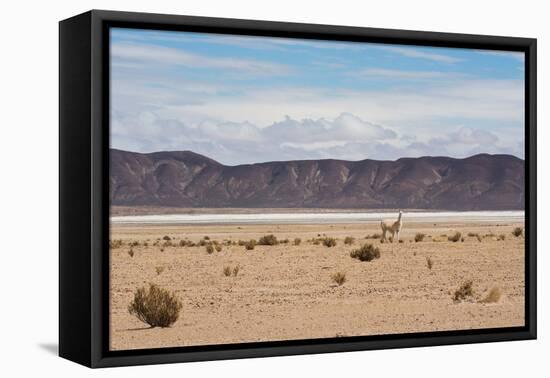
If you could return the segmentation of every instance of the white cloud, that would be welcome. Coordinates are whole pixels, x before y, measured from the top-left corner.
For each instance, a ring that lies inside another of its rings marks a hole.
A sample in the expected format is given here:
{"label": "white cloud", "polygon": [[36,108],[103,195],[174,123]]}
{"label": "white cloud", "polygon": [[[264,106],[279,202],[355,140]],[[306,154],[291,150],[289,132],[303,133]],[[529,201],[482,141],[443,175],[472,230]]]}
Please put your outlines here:
{"label": "white cloud", "polygon": [[129,43],[113,43],[111,46],[111,55],[115,60],[115,65],[132,63],[136,64],[153,63],[167,65],[175,65],[193,68],[218,68],[230,70],[244,71],[255,74],[270,75],[283,75],[290,72],[290,68],[281,64],[249,59],[229,58],[203,56],[198,54],[189,53],[178,49],[160,46],[143,44]]}
{"label": "white cloud", "polygon": [[463,59],[439,53],[435,53],[426,51],[426,50],[431,48],[424,48],[420,51],[419,47],[406,47],[388,46],[384,46],[379,48],[407,57],[412,58],[416,58],[420,59],[429,60],[441,63],[457,63],[463,61]]}

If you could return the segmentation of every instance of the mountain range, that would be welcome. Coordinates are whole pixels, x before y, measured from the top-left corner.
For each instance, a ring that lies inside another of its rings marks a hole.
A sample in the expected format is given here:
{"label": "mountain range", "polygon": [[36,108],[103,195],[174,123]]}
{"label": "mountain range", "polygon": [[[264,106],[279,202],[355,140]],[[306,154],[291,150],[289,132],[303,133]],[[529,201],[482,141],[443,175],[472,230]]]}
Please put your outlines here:
{"label": "mountain range", "polygon": [[524,161],[514,156],[481,154],[461,159],[442,157],[401,158],[395,161],[383,161],[373,160],[349,161],[328,159],[314,160],[279,161],[231,166],[224,165],[208,157],[189,151],[139,153],[110,149],[110,205],[131,206],[206,207],[281,208],[429,209],[462,211],[471,210],[522,210],[524,206]]}

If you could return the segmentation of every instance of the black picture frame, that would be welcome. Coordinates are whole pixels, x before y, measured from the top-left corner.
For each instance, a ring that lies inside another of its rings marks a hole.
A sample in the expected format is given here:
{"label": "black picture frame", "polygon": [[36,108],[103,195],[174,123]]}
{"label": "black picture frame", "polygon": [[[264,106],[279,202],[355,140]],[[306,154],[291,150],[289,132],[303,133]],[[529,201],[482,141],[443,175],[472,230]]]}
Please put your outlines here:
{"label": "black picture frame", "polygon": [[[458,34],[261,21],[92,10],[59,23],[59,181],[59,352],[60,356],[90,367],[100,367],[288,355],[504,341],[535,339],[537,334],[536,263],[536,39],[478,35]],[[287,341],[115,351],[108,351],[108,309],[109,287],[108,246],[109,224],[109,78],[108,29],[113,26],[146,29],[174,30],[230,34],[366,42],[445,47],[454,47],[525,52],[525,190],[526,194],[525,213],[525,327],[487,329]]]}

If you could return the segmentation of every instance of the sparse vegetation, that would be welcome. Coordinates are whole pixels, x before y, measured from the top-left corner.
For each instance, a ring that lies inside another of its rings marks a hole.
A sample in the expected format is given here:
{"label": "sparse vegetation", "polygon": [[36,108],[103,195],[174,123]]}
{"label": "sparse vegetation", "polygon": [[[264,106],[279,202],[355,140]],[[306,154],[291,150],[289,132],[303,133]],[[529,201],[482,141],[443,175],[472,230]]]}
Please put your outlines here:
{"label": "sparse vegetation", "polygon": [[210,237],[208,236],[204,236],[203,239],[206,240],[210,240]]}
{"label": "sparse vegetation", "polygon": [[244,244],[246,250],[254,250],[257,243],[256,240],[252,239],[250,240]]}
{"label": "sparse vegetation", "polygon": [[294,245],[297,246],[301,244],[301,239],[299,238],[295,238],[293,242]]}
{"label": "sparse vegetation", "polygon": [[364,244],[361,248],[353,250],[349,255],[353,258],[359,259],[361,261],[372,261],[372,260],[380,258],[380,252],[379,248],[375,247],[371,244]]}
{"label": "sparse vegetation", "polygon": [[148,290],[144,287],[138,289],[134,294],[134,298],[128,308],[129,313],[135,316],[141,321],[153,327],[169,327],[177,321],[182,307],[182,304],[175,294],[154,284],[150,284]]}
{"label": "sparse vegetation", "polygon": [[501,234],[499,235],[497,240],[502,241],[504,241],[506,239],[506,235],[505,234]]}
{"label": "sparse vegetation", "polygon": [[516,237],[520,237],[523,233],[523,228],[521,227],[515,227],[512,232],[512,235]]}
{"label": "sparse vegetation", "polygon": [[162,239],[166,241],[170,241],[171,239],[172,238],[167,235],[164,235]]}
{"label": "sparse vegetation", "polygon": [[381,238],[381,234],[377,233],[375,233],[371,235],[370,234],[365,236],[365,239],[379,239]]}
{"label": "sparse vegetation", "polygon": [[331,277],[332,280],[340,286],[346,282],[346,273],[339,272],[335,272]]}
{"label": "sparse vegetation", "polygon": [[277,238],[273,234],[269,234],[269,235],[262,236],[258,241],[258,244],[261,245],[266,245],[273,246],[278,244],[278,242]]}
{"label": "sparse vegetation", "polygon": [[329,237],[324,237],[322,241],[323,245],[327,247],[332,247],[336,246],[337,242],[335,238]]}
{"label": "sparse vegetation", "polygon": [[237,265],[233,268],[232,273],[235,278],[238,274],[240,270],[240,269],[239,265]]}
{"label": "sparse vegetation", "polygon": [[215,247],[214,247],[217,252],[221,252],[222,250],[222,245],[218,244],[215,244]]}
{"label": "sparse vegetation", "polygon": [[414,237],[415,242],[422,242],[424,239],[426,235],[423,233],[416,233],[415,238]]}
{"label": "sparse vegetation", "polygon": [[158,275],[159,275],[163,272],[165,268],[162,266],[157,266],[155,269],[155,270],[157,274]]}
{"label": "sparse vegetation", "polygon": [[355,238],[351,236],[346,236],[344,240],[344,244],[349,245],[353,244],[355,242]]}
{"label": "sparse vegetation", "polygon": [[470,280],[463,282],[463,284],[454,292],[453,299],[456,303],[457,302],[464,300],[469,297],[473,297],[473,282]]}
{"label": "sparse vegetation", "polygon": [[232,270],[230,266],[226,266],[223,268],[223,272],[224,276],[228,277],[231,276],[232,272]]}
{"label": "sparse vegetation", "polygon": [[431,270],[433,266],[433,260],[429,257],[427,257],[426,260],[428,269]]}
{"label": "sparse vegetation", "polygon": [[134,252],[132,248],[128,251],[128,255],[131,257],[134,257]]}
{"label": "sparse vegetation", "polygon": [[454,242],[458,242],[462,237],[461,233],[457,231],[452,235],[448,236],[448,241]]}
{"label": "sparse vegetation", "polygon": [[480,235],[477,233],[470,232],[466,235],[469,237],[476,237]]}
{"label": "sparse vegetation", "polygon": [[115,249],[119,248],[123,246],[123,241],[119,239],[115,240],[111,240],[109,241],[109,245],[110,249]]}
{"label": "sparse vegetation", "polygon": [[502,295],[501,290],[497,287],[493,287],[489,292],[486,297],[479,301],[481,303],[495,303],[499,301]]}
{"label": "sparse vegetation", "polygon": [[206,251],[208,254],[212,254],[214,252],[214,248],[212,244],[207,244],[206,247]]}
{"label": "sparse vegetation", "polygon": [[482,238],[478,233],[477,236],[476,235],[478,242],[482,242]]}

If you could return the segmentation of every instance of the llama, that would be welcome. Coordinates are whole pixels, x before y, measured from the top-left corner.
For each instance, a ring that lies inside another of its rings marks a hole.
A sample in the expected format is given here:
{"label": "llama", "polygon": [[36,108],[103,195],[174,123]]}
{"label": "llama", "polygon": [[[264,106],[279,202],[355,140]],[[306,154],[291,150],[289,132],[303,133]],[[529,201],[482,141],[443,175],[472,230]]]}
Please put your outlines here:
{"label": "llama", "polygon": [[399,214],[397,220],[398,221],[388,220],[382,220],[380,226],[381,224],[382,234],[383,232],[382,239],[383,241],[387,241],[386,237],[386,233],[389,232],[392,234],[391,237],[391,241],[393,244],[394,237],[396,234],[398,243],[399,241],[399,236],[402,226],[402,222],[401,220],[402,216],[402,212],[403,211],[399,210]]}

